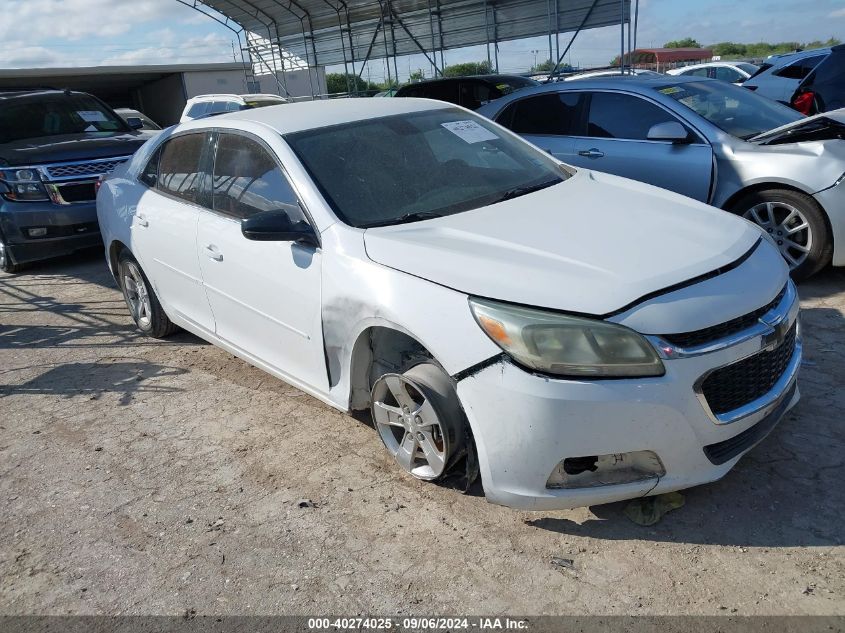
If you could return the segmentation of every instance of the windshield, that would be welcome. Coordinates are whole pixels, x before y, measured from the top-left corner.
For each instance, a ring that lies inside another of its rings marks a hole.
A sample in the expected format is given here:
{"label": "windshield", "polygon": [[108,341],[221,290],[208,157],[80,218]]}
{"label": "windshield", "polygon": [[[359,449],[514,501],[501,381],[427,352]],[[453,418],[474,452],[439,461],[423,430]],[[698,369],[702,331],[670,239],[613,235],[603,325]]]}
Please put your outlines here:
{"label": "windshield", "polygon": [[60,135],[88,133],[118,132],[130,131],[125,122],[110,111],[101,103],[89,95],[81,94],[52,93],[13,98],[0,101],[0,144],[30,138]]}
{"label": "windshield", "polygon": [[290,134],[285,137],[338,217],[349,225],[362,228],[407,222],[458,213],[491,204],[561,182],[569,175],[556,163],[540,151],[514,138],[487,120],[458,109],[447,108],[372,119]]}
{"label": "windshield", "polygon": [[748,139],[771,129],[791,123],[804,117],[800,113],[769,99],[759,96],[744,88],[717,81],[704,81],[698,82],[682,83],[654,88],[659,92],[679,102],[726,132],[741,139]]}

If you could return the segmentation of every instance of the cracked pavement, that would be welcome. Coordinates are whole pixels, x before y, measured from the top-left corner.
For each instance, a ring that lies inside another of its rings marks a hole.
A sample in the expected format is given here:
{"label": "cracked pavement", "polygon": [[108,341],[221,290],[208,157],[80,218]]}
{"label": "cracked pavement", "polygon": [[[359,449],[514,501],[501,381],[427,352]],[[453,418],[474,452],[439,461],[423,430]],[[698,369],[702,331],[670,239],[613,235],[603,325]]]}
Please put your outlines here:
{"label": "cracked pavement", "polygon": [[[477,488],[473,494],[412,480],[393,466],[374,430],[187,333],[160,342],[138,336],[99,252],[43,264],[14,277],[0,273],[0,604],[1,614],[348,614],[845,614],[845,429],[845,270],[829,270],[800,286],[806,362],[801,374],[802,400],[773,433],[720,482],[685,491],[686,505],[650,528],[637,526],[622,516],[623,503],[557,512],[521,512],[488,504]],[[551,564],[552,556],[574,560],[572,570]]]}

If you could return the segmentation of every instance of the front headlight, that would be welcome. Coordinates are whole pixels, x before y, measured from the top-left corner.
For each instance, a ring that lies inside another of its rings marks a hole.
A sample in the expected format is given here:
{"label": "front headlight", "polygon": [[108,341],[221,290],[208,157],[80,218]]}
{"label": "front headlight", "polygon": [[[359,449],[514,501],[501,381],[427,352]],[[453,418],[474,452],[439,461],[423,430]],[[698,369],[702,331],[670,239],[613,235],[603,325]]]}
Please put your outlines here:
{"label": "front headlight", "polygon": [[520,365],[546,373],[575,377],[639,377],[660,376],[664,374],[664,367],[653,347],[639,334],[625,327],[599,320],[564,315],[543,310],[517,306],[481,299],[471,298],[469,303],[476,321],[489,337]]}
{"label": "front headlight", "polygon": [[50,198],[37,170],[29,168],[22,169],[0,169],[0,191],[5,199],[15,201],[40,201],[49,200]]}

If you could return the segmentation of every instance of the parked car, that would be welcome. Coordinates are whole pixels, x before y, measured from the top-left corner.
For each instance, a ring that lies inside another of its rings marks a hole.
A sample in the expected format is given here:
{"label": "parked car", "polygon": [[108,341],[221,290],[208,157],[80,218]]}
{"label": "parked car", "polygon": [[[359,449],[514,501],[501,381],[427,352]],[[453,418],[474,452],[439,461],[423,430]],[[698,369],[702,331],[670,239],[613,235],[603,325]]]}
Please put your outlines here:
{"label": "parked car", "polygon": [[0,271],[16,272],[29,263],[101,244],[95,209],[95,185],[100,176],[126,160],[147,140],[149,134],[136,131],[96,97],[80,92],[51,90],[0,90]]}
{"label": "parked car", "polygon": [[627,68],[622,73],[619,68],[588,71],[567,76],[562,79],[564,81],[569,81],[602,77],[644,76],[660,76],[660,73],[651,70],[631,68]]}
{"label": "parked car", "polygon": [[179,122],[184,122],[208,116],[248,109],[277,105],[288,103],[287,99],[277,95],[269,94],[247,94],[243,95],[229,94],[207,94],[194,97],[187,101]]}
{"label": "parked car", "polygon": [[[151,131],[157,131],[163,129],[151,119],[141,112],[137,110],[128,108],[118,108],[114,110],[120,117],[134,128]],[[136,121],[132,120],[136,118],[140,125]]]}
{"label": "parked car", "polygon": [[731,83],[741,83],[747,80],[759,70],[759,66],[746,62],[723,62],[719,61],[698,64],[672,69],[667,71],[667,75],[680,76],[687,76],[703,78],[710,78]]}
{"label": "parked car", "polygon": [[403,86],[395,93],[394,97],[411,97],[435,99],[459,105],[474,110],[491,101],[520,89],[541,85],[537,81],[517,75],[485,75],[454,78],[446,78],[424,81]]}
{"label": "parked car", "polygon": [[802,80],[806,78],[814,68],[830,54],[831,48],[824,48],[779,55],[770,56],[760,66],[759,70],[743,83],[743,87],[756,92],[762,96],[787,104]]}
{"label": "parked car", "polygon": [[[774,238],[797,280],[807,277],[833,261],[834,266],[845,266],[845,147],[834,124],[816,123],[787,107],[730,84],[714,80],[664,76],[589,80],[559,83],[525,90],[484,107],[478,112],[515,131],[566,163],[612,173],[662,187],[745,217],[760,225]],[[831,121],[843,119],[840,111]]]}
{"label": "parked car", "polygon": [[463,464],[470,474],[476,462],[488,500],[525,509],[567,508],[666,492],[718,479],[772,429],[799,397],[795,379],[802,359],[797,296],[783,259],[755,225],[690,199],[631,180],[567,166],[494,123],[449,104],[413,99],[341,99],[234,113],[169,128],[103,182],[97,202],[111,269],[140,331],[161,338],[182,327],[341,410],[370,410],[380,437],[400,468],[419,479],[436,480]]}
{"label": "parked car", "polygon": [[830,54],[814,68],[812,72],[802,81],[790,100],[791,106],[804,114],[810,115],[835,110],[845,107],[845,45],[839,45],[832,48]]}

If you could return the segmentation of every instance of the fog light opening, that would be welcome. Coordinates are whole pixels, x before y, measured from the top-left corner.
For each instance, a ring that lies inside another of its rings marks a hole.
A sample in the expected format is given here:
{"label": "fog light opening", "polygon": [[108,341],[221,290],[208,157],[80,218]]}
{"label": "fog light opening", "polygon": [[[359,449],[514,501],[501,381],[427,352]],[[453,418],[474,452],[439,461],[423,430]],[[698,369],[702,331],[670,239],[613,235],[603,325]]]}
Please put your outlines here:
{"label": "fog light opening", "polygon": [[36,227],[27,229],[29,237],[42,237],[47,235],[47,227]]}
{"label": "fog light opening", "polygon": [[655,479],[665,475],[665,469],[659,457],[653,451],[635,451],[625,453],[594,456],[568,457],[558,463],[548,479],[546,487],[550,489],[561,489],[582,488],[624,484]]}

